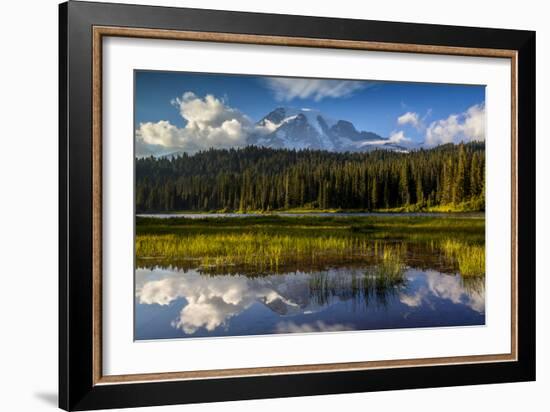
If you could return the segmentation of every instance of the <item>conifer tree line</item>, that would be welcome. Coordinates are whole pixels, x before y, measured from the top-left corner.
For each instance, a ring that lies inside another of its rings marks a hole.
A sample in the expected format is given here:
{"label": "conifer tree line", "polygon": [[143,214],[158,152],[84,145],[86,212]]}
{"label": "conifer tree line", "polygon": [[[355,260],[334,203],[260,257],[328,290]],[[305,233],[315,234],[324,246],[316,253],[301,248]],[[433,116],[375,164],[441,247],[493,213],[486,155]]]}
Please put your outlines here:
{"label": "conifer tree line", "polygon": [[295,208],[379,210],[404,207],[413,210],[448,205],[466,205],[466,210],[485,210],[485,144],[478,141],[465,144],[449,144],[430,149],[421,149],[406,153],[378,150],[361,153],[339,153],[326,151],[274,149],[252,146],[236,149],[212,149],[191,155],[185,154],[170,158],[136,158],[136,209],[138,213],[182,210],[205,211],[265,211]]}

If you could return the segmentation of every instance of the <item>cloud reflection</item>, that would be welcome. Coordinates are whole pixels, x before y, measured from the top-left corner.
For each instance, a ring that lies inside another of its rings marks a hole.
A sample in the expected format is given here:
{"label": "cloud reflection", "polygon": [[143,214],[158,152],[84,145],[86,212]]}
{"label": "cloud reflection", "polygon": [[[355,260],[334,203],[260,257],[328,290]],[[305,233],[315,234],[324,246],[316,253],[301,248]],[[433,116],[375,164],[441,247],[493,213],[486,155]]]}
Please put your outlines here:
{"label": "cloud reflection", "polygon": [[177,320],[173,322],[173,326],[181,329],[188,334],[192,334],[202,327],[210,332],[223,325],[232,317],[242,312],[256,302],[261,302],[270,307],[275,311],[285,313],[293,312],[300,308],[298,304],[282,296],[272,285],[259,279],[249,279],[243,276],[204,276],[195,271],[189,271],[184,274],[176,272],[166,271],[167,277],[161,279],[138,282],[136,293],[140,304],[149,304],[168,305],[176,299],[183,298],[188,302],[181,311]]}
{"label": "cloud reflection", "polygon": [[[207,332],[212,332],[220,328],[229,328],[229,321],[253,306],[260,304],[279,317],[270,328],[275,333],[305,333],[353,330],[358,328],[357,316],[350,313],[364,311],[366,319],[374,322],[382,316],[387,316],[388,322],[392,319],[391,311],[404,311],[400,305],[393,306],[393,302],[399,302],[411,308],[433,307],[441,300],[452,302],[461,312],[467,307],[480,314],[485,311],[484,286],[483,279],[463,279],[459,276],[446,275],[432,270],[423,271],[410,269],[405,272],[406,281],[393,285],[381,284],[372,280],[365,269],[337,268],[322,272],[307,273],[303,272],[252,277],[241,275],[210,275],[191,270],[162,269],[157,267],[153,269],[137,269],[136,274],[136,297],[139,304],[167,306],[177,301],[183,305],[170,324],[190,336],[201,329]],[[329,307],[349,301],[350,317],[342,321],[331,317]],[[387,312],[379,312],[380,302],[384,302]],[[447,316],[432,311],[434,317]]]}
{"label": "cloud reflection", "polygon": [[485,296],[482,288],[474,290],[466,287],[465,280],[459,276],[443,275],[435,271],[427,270],[424,275],[425,279],[425,283],[417,290],[413,294],[401,293],[399,298],[402,303],[410,307],[418,307],[425,303],[430,304],[434,297],[441,299],[449,300],[453,303],[466,305],[476,312],[481,313],[485,312]]}
{"label": "cloud reflection", "polygon": [[340,323],[334,324],[328,324],[319,320],[313,323],[301,324],[297,324],[291,321],[283,322],[278,323],[276,327],[276,333],[301,333],[324,332],[333,332],[338,331],[353,330],[355,329],[353,325],[341,324]]}

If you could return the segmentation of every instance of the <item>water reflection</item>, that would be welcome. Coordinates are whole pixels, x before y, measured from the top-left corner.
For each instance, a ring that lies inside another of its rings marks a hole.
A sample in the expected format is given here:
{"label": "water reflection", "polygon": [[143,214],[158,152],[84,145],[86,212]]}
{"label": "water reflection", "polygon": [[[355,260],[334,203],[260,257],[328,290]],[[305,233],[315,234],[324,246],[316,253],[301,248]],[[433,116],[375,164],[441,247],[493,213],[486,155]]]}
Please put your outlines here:
{"label": "water reflection", "polygon": [[252,335],[257,334],[327,332],[346,330],[379,329],[411,327],[474,325],[484,324],[484,278],[464,279],[458,275],[431,270],[415,269],[396,262],[379,265],[331,268],[309,272],[297,271],[251,277],[244,274],[208,274],[195,269],[181,269],[173,267],[141,267],[136,270],[136,339],[155,339],[185,337]]}
{"label": "water reflection", "polygon": [[434,299],[444,299],[458,305],[464,305],[481,314],[485,312],[484,285],[484,278],[463,278],[459,276],[445,276],[433,270],[429,270],[424,272],[410,273],[409,276],[411,281],[415,281],[422,285],[417,288],[413,293],[404,293],[400,294],[400,301],[404,304],[410,307],[418,307],[424,304],[429,304]]}

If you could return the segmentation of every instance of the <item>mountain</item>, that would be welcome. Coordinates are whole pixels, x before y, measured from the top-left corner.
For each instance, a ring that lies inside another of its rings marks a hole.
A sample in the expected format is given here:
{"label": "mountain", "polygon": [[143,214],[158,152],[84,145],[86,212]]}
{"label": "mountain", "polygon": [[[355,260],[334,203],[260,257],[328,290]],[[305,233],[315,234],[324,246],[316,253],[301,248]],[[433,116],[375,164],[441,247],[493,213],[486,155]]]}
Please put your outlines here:
{"label": "mountain", "polygon": [[350,151],[369,151],[375,149],[385,149],[397,151],[407,151],[407,147],[389,139],[372,132],[357,130],[351,122],[344,120],[335,121],[316,110],[279,107],[274,110],[257,122],[253,133],[248,136],[247,144],[278,149],[284,148],[289,149],[307,149],[337,151],[341,152]]}

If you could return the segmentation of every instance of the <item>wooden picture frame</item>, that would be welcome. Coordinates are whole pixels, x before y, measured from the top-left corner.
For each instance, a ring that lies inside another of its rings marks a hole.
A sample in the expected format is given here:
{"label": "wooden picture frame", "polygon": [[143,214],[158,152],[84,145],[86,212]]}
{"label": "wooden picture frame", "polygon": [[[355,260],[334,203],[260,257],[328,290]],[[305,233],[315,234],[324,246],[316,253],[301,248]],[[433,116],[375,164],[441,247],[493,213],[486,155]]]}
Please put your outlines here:
{"label": "wooden picture frame", "polygon": [[[523,31],[279,15],[82,2],[60,4],[60,112],[59,174],[60,178],[59,326],[59,406],[66,410],[80,410],[326,394],[535,380],[535,32]],[[104,376],[102,370],[102,181],[109,178],[102,173],[102,40],[106,36],[119,37],[288,46],[503,58],[510,59],[512,70],[511,124],[512,136],[512,188],[510,224],[512,228],[511,319],[511,353],[502,354],[306,365]]]}

